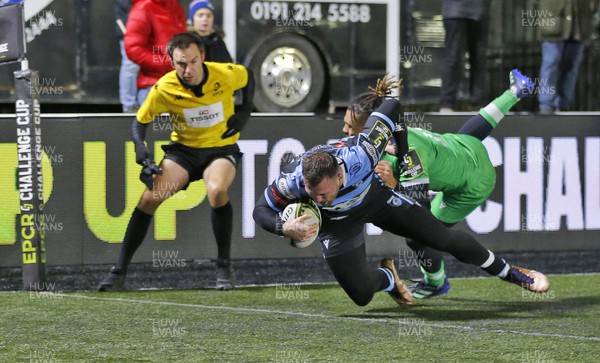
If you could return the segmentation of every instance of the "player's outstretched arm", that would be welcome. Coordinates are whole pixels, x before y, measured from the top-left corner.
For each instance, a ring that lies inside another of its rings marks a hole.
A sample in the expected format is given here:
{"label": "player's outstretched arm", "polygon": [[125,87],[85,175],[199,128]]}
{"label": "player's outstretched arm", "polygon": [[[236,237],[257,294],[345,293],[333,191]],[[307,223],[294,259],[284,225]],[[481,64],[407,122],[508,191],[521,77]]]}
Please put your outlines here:
{"label": "player's outstretched arm", "polygon": [[375,148],[377,152],[377,161],[383,153],[388,141],[392,136],[392,134],[396,129],[399,119],[399,115],[401,110],[401,106],[399,101],[395,99],[386,99],[369,117],[363,129],[363,133],[366,134],[369,141]]}

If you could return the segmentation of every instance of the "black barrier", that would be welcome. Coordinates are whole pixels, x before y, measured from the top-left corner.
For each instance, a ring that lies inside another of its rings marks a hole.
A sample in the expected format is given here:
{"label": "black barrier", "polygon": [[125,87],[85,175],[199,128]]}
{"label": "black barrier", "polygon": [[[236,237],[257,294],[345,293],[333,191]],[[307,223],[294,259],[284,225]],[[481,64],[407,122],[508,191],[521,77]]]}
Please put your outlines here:
{"label": "black barrier", "polygon": [[[487,247],[497,252],[518,251],[600,250],[600,116],[596,114],[574,114],[561,116],[512,115],[505,118],[485,143],[497,172],[496,188],[486,203],[456,227],[472,233]],[[108,116],[44,115],[43,152],[46,244],[48,265],[90,265],[115,263],[127,222],[145,186],[138,180],[140,168],[135,162],[135,154],[129,131],[133,116],[114,115]],[[262,231],[252,220],[251,213],[255,202],[268,184],[292,155],[341,135],[342,120],[319,117],[261,117],[253,116],[239,141],[244,156],[230,193],[234,214],[232,255],[234,259],[252,259],[321,257],[317,243],[306,249],[293,249],[284,239]],[[184,261],[216,258],[216,248],[210,222],[210,213],[203,184],[197,181],[184,193],[177,194],[160,207],[143,244],[135,255],[133,262],[180,264]],[[15,170],[18,164],[14,134],[14,116],[0,117],[0,154],[5,156],[0,161],[0,267],[18,267],[22,257],[15,230],[15,217],[19,212],[18,191],[15,187]],[[407,114],[407,123],[411,126],[443,132],[456,131],[470,115],[442,116],[435,114]],[[367,250],[370,255],[396,255],[406,247],[403,239],[368,227]],[[159,161],[162,154],[159,144],[167,142],[171,127],[167,116],[156,120],[147,130],[147,140]]]}

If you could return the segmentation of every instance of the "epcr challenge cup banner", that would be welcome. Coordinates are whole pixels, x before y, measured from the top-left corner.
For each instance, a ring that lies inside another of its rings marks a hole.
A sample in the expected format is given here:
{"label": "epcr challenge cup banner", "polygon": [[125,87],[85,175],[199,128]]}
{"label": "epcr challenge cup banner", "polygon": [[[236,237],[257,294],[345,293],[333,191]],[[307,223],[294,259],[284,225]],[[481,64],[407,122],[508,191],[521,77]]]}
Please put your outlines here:
{"label": "epcr challenge cup banner", "polygon": [[[41,123],[39,97],[36,87],[38,77],[37,72],[27,69],[25,61],[22,70],[14,72],[16,103],[16,115],[17,133],[16,137],[18,153],[17,182],[20,204],[20,212],[17,216],[17,229],[21,242],[23,273],[23,290],[44,290],[46,256],[45,251],[44,207],[42,177],[42,160]],[[0,6],[0,64],[25,60],[23,4]],[[0,0],[0,5],[5,5],[7,0]]]}
{"label": "epcr challenge cup banner", "polygon": [[7,63],[22,60],[25,55],[25,49],[23,25],[23,5],[21,4],[2,6],[5,1],[0,0],[0,63]]}
{"label": "epcr challenge cup banner", "polygon": [[22,248],[23,280],[23,290],[44,290],[46,255],[45,250],[44,206],[43,191],[41,126],[40,107],[36,90],[31,85],[37,83],[37,72],[29,70],[14,71],[16,95],[17,148],[18,152],[17,181],[20,203],[20,212],[17,225]]}

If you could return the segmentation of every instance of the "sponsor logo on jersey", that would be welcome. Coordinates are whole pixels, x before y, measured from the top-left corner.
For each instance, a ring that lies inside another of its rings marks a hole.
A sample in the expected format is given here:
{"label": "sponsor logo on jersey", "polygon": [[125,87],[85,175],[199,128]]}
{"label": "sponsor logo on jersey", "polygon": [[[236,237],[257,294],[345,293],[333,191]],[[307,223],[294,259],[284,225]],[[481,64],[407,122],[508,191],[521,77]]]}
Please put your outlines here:
{"label": "sponsor logo on jersey", "polygon": [[215,125],[224,120],[223,106],[222,102],[218,102],[210,105],[193,108],[182,109],[188,126],[195,128],[204,128],[211,127]]}
{"label": "sponsor logo on jersey", "polygon": [[382,149],[386,145],[382,144],[387,142],[392,136],[391,130],[388,125],[378,119],[374,124],[368,136],[372,143],[376,149]]}
{"label": "sponsor logo on jersey", "polygon": [[219,88],[221,88],[221,84],[218,82],[216,82],[213,88],[213,91],[212,96],[215,97],[224,93],[224,91]]}
{"label": "sponsor logo on jersey", "polygon": [[418,177],[424,173],[423,167],[420,161],[420,159],[416,151],[417,150],[412,149],[404,156],[402,162],[404,171],[402,175],[403,179],[410,179]]}
{"label": "sponsor logo on jersey", "polygon": [[176,101],[181,100],[183,100],[183,96],[182,96],[178,94],[174,96],[174,100]]}
{"label": "sponsor logo on jersey", "polygon": [[351,174],[355,174],[359,173],[362,167],[362,164],[359,162],[356,163],[351,166],[350,171]]}
{"label": "sponsor logo on jersey", "polygon": [[280,193],[285,197],[289,199],[295,199],[295,197],[289,188],[286,178],[280,178],[277,183],[277,188]]}
{"label": "sponsor logo on jersey", "polygon": [[388,204],[394,207],[397,207],[402,205],[403,201],[398,195],[393,195],[388,199],[387,204]]}
{"label": "sponsor logo on jersey", "polygon": [[323,240],[322,241],[322,242],[326,249],[328,249],[330,241],[329,239],[325,239]]}
{"label": "sponsor logo on jersey", "polygon": [[323,207],[324,210],[335,211],[340,211],[347,210],[354,206],[362,201],[367,194],[370,189],[370,185],[368,185],[363,192],[362,192],[358,195],[345,201],[336,204],[329,207]]}
{"label": "sponsor logo on jersey", "polygon": [[372,144],[368,141],[366,140],[362,140],[361,143],[361,145],[366,152],[371,158],[373,162],[377,161],[378,159],[377,151],[376,150]]}
{"label": "sponsor logo on jersey", "polygon": [[320,151],[329,152],[333,150],[332,145],[325,144],[321,144],[313,147],[304,153],[304,155],[306,155],[314,153]]}

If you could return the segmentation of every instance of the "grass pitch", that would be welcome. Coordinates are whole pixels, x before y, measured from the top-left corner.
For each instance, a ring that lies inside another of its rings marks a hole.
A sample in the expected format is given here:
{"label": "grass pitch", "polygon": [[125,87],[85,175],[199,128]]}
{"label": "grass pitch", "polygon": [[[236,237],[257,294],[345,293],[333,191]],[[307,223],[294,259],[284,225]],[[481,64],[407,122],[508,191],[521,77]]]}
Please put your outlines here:
{"label": "grass pitch", "polygon": [[418,300],[410,307],[399,307],[384,293],[378,293],[368,307],[356,307],[337,284],[319,285],[278,284],[274,286],[240,288],[234,291],[192,290],[141,291],[125,293],[59,293],[12,292],[0,293],[0,362],[314,362],[545,362],[597,362],[600,354],[600,275],[551,275],[552,289],[546,294],[533,294],[495,278],[455,279],[449,294],[429,300]]}

